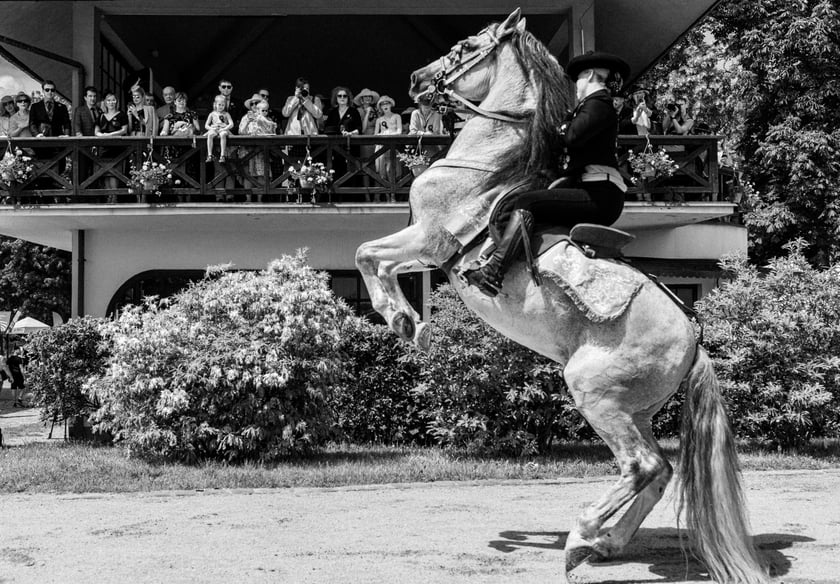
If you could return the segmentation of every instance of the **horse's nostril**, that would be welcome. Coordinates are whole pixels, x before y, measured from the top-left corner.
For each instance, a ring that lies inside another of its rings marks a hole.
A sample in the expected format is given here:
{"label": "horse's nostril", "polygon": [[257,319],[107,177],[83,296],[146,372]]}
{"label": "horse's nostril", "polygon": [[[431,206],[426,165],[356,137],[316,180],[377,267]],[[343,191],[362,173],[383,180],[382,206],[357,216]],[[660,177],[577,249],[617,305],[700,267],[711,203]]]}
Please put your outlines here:
{"label": "horse's nostril", "polygon": [[417,78],[416,73],[411,73],[410,80],[411,85],[413,86],[416,84]]}

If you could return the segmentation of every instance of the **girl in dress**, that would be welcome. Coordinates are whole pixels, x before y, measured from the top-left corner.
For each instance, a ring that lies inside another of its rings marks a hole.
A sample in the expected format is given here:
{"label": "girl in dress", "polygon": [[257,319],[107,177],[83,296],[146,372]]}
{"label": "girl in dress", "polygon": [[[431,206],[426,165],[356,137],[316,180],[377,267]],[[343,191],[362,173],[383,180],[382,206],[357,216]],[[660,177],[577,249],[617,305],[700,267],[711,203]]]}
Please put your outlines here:
{"label": "girl in dress", "polygon": [[223,163],[227,160],[225,156],[227,145],[227,139],[234,124],[233,120],[229,113],[225,110],[225,97],[221,95],[217,95],[214,101],[214,110],[210,112],[206,121],[205,126],[207,133],[207,161],[210,162],[214,159],[212,155],[213,149],[213,138],[218,136],[220,143],[220,151],[219,162]]}
{"label": "girl in dress", "polygon": [[[400,115],[392,111],[395,104],[394,99],[384,94],[378,101],[377,108],[380,112],[380,116],[376,120],[376,135],[389,135],[402,134],[402,123]],[[392,162],[391,157],[391,153],[388,152],[376,159],[376,168],[378,173],[384,178],[388,179],[391,175]],[[389,193],[389,202],[395,202],[394,193]],[[382,145],[377,145],[377,149],[382,148]]]}

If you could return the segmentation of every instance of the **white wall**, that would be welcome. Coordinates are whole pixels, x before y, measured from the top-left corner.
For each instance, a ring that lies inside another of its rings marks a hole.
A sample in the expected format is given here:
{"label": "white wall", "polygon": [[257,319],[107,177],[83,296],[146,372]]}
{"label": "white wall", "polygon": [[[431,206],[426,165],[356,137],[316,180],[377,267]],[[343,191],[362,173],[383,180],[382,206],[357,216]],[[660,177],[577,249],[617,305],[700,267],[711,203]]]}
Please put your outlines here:
{"label": "white wall", "polygon": [[191,232],[187,238],[183,232],[113,231],[98,230],[85,232],[85,313],[103,317],[110,300],[119,287],[136,274],[152,269],[204,269],[209,265],[232,263],[239,269],[262,269],[272,260],[284,254],[294,254],[298,248],[309,247],[308,264],[320,269],[355,269],[354,256],[359,243],[382,235],[374,232],[304,232],[292,230],[258,232],[259,236],[229,232]]}

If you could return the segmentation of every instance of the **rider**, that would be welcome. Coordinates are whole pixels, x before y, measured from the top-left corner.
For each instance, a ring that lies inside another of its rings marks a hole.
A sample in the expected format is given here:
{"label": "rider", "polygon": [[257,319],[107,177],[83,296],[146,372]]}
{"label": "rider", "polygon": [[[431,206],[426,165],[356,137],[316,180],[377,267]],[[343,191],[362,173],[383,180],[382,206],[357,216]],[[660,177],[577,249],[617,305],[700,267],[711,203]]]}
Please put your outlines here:
{"label": "rider", "polygon": [[617,220],[623,209],[626,186],[617,168],[616,149],[618,118],[613,106],[611,92],[617,94],[629,73],[629,65],[619,57],[604,52],[590,52],[571,59],[566,71],[575,82],[578,104],[567,123],[560,127],[568,159],[558,188],[528,192],[510,197],[500,202],[489,230],[496,247],[492,255],[479,268],[465,271],[464,276],[469,284],[474,285],[483,293],[492,297],[498,294],[506,271],[523,248],[523,231],[530,235],[535,219],[541,223],[571,227],[579,223],[593,223],[608,226]]}

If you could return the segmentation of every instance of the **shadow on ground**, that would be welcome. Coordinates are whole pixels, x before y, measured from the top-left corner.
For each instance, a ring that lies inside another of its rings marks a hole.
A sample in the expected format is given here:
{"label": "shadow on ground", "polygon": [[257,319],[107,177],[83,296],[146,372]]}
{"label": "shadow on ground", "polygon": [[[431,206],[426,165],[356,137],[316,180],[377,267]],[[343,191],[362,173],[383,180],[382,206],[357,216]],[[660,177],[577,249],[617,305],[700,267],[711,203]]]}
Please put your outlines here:
{"label": "shadow on ground", "polygon": [[[619,558],[603,562],[593,562],[593,566],[613,566],[628,563],[647,564],[650,573],[659,577],[651,580],[619,580],[599,581],[599,584],[660,584],[699,580],[711,582],[703,565],[690,554],[688,547],[687,532],[673,528],[641,528]],[[513,552],[520,548],[555,550],[561,555],[569,532],[533,532],[508,530],[500,532],[499,539],[490,541],[488,546],[504,553]],[[770,566],[770,575],[776,577],[785,575],[790,571],[791,561],[783,551],[798,543],[816,541],[811,538],[802,535],[772,533],[756,535],[754,539],[764,562]]]}

